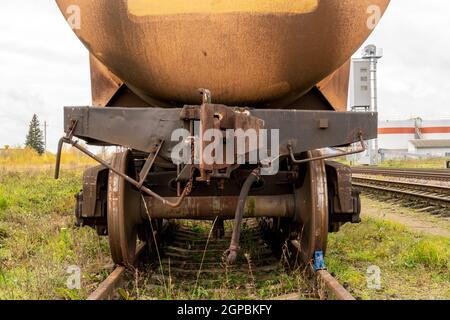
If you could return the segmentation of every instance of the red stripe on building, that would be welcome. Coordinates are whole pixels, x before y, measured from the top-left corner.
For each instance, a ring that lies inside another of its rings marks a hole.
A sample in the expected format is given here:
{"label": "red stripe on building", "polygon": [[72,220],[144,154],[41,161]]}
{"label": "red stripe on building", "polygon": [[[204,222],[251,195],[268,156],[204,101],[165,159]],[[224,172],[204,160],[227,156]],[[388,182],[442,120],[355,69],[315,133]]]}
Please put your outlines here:
{"label": "red stripe on building", "polygon": [[378,133],[381,134],[414,134],[416,133],[415,128],[379,128]]}
{"label": "red stripe on building", "polygon": [[430,127],[426,128],[422,128],[421,131],[424,134],[435,134],[446,133],[450,133],[450,127]]}
{"label": "red stripe on building", "polygon": [[[404,127],[406,128],[379,128],[378,133],[378,134],[382,135],[397,134],[414,134],[416,133],[415,128],[408,128]],[[420,129],[423,134],[439,134],[450,133],[450,127],[425,127],[427,128],[422,128]]]}

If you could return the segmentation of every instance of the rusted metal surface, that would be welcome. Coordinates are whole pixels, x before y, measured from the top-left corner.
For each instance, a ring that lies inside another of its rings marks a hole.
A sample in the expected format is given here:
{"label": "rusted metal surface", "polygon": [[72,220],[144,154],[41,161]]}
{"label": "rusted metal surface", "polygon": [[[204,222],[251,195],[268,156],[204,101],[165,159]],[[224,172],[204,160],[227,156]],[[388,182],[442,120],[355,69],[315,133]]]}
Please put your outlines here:
{"label": "rusted metal surface", "polygon": [[[294,219],[290,218],[272,218],[269,216],[260,219],[261,229],[267,240],[271,243],[272,247],[276,252],[283,253],[287,244],[291,253],[288,258],[290,267],[305,264],[310,264],[316,251],[326,252],[329,224],[328,198],[327,185],[327,180],[324,161],[314,161],[312,162],[306,162],[297,168],[299,175],[293,191],[294,203]],[[312,158],[320,156],[320,151],[304,153],[303,158]]]}
{"label": "rusted metal surface", "polygon": [[352,182],[352,175],[350,167],[337,162],[327,161],[326,163],[327,179],[330,201],[330,232],[337,232],[344,223],[348,222],[357,223],[361,222],[360,213],[361,215],[361,207],[360,192],[353,187]]}
{"label": "rusted metal surface", "polygon": [[331,293],[334,296],[339,300],[349,301],[353,301],[357,300],[338,282],[327,270],[320,270],[317,273],[318,280],[323,282],[323,283],[328,289]]}
{"label": "rusted metal surface", "polygon": [[[370,5],[377,5],[383,14],[390,0],[316,0],[294,1],[282,4],[278,1],[271,1],[256,12],[248,10],[249,0],[234,1],[227,11],[215,10],[223,1],[213,5],[209,0],[199,1],[185,7],[185,14],[169,8],[174,3],[157,0],[138,0],[145,3],[138,11],[131,3],[137,0],[55,0],[67,19],[70,15],[69,6],[76,5],[80,7],[82,26],[74,31],[91,53],[134,92],[151,105],[161,106],[162,102],[197,103],[198,97],[195,91],[201,87],[208,87],[215,97],[215,102],[230,105],[255,105],[275,108],[286,107],[343,65],[368,37],[372,30],[367,24],[371,14],[367,10]],[[337,98],[344,93],[331,93],[324,88],[325,95],[337,105],[341,104]],[[310,11],[297,10],[296,5],[311,4]],[[198,11],[198,6],[203,7],[209,5],[208,10]],[[152,10],[157,3],[159,10]]]}
{"label": "rusted metal surface", "polygon": [[[171,159],[171,151],[178,142],[170,142],[173,131],[180,128],[180,119],[183,109],[143,108],[104,108],[66,107],[65,112],[65,130],[68,131],[73,121],[78,121],[79,125],[75,129],[75,136],[83,139],[92,144],[105,145],[118,145],[149,153],[153,151],[153,146],[161,140],[167,141],[160,153],[166,159]],[[336,112],[330,111],[272,110],[253,109],[249,111],[251,116],[264,121],[264,129],[279,129],[280,139],[280,153],[289,154],[288,145],[292,146],[295,154],[320,148],[342,146],[360,141],[361,131],[365,140],[376,138],[378,115],[374,113]],[[328,122],[328,129],[321,128],[320,124],[325,118]],[[195,108],[190,108],[189,113],[196,113]],[[107,123],[109,126],[101,126],[100,123]]]}
{"label": "rusted metal surface", "polygon": [[333,107],[337,111],[347,111],[348,106],[347,102],[348,98],[349,83],[350,73],[350,59],[344,65],[332,74],[323,80],[316,86],[319,90]]}
{"label": "rusted metal surface", "polygon": [[125,278],[126,272],[126,267],[120,266],[114,269],[114,270],[100,285],[88,298],[87,300],[91,301],[110,300],[112,299],[115,293],[116,288],[120,286],[123,282]]}
{"label": "rusted metal surface", "polygon": [[[107,207],[108,219],[107,218],[109,241],[113,260],[116,264],[125,265],[132,265],[136,258],[137,250],[138,230],[138,226],[143,223],[141,212],[141,208],[140,193],[134,190],[131,185],[120,176],[111,170],[108,183]],[[116,170],[124,174],[128,174],[130,159],[130,153],[127,151],[122,153],[118,153],[114,155],[111,166]]]}
{"label": "rusted metal surface", "polygon": [[190,194],[192,186],[192,181],[186,186],[183,192],[180,197],[176,199],[176,202],[171,202],[165,199],[150,189],[144,186],[141,186],[139,182],[123,172],[122,170],[117,168],[94,154],[86,148],[82,146],[76,141],[72,140],[73,137],[69,132],[66,136],[60,139],[57,155],[57,164],[55,168],[55,179],[59,179],[60,167],[61,155],[62,147],[64,143],[69,144],[83,153],[94,160],[106,167],[113,173],[131,185],[137,188],[142,192],[147,195],[155,198],[166,206],[176,208],[180,206],[187,195],[188,196]]}
{"label": "rusted metal surface", "polygon": [[[238,200],[238,196],[224,196],[208,197],[187,197],[180,207],[176,208],[170,208],[152,198],[146,198],[151,217],[153,218],[207,220],[213,220],[217,217],[226,220],[234,219]],[[294,195],[287,195],[278,196],[250,196],[248,199],[244,208],[244,218],[263,217],[294,217],[295,207]],[[173,201],[174,199],[168,197],[167,201]]]}
{"label": "rusted metal surface", "polygon": [[124,83],[116,76],[104,65],[94,56],[91,53],[90,58],[91,81],[92,103],[93,106],[107,106]]}
{"label": "rusted metal surface", "polygon": [[[326,269],[314,271],[311,267],[311,271],[316,278],[319,282],[319,284],[323,284],[329,292],[333,296],[338,300],[343,300],[352,301],[356,300],[330,273]],[[292,240],[291,242],[292,246],[298,250],[302,250],[303,246],[298,240]]]}
{"label": "rusted metal surface", "polygon": [[[251,115],[250,111],[246,109],[232,108],[222,105],[207,103],[203,103],[200,108],[200,128],[199,132],[200,140],[200,165],[199,163],[200,177],[197,178],[198,181],[210,181],[215,172],[229,168],[234,166],[234,162],[230,164],[226,162],[227,156],[226,144],[222,153],[223,155],[222,164],[215,163],[209,164],[204,157],[204,151],[210,144],[214,144],[216,141],[205,141],[206,133],[210,130],[216,130],[222,133],[222,138],[227,139],[226,130],[241,130],[245,132],[252,129],[258,136],[260,131],[264,126],[264,121]],[[246,149],[247,153],[256,151],[246,140]],[[182,118],[185,118],[185,112],[182,112]],[[236,159],[235,154],[233,154],[233,159]],[[234,153],[237,151],[233,150]]]}
{"label": "rusted metal surface", "polygon": [[[123,266],[118,266],[98,287],[86,300],[92,301],[99,300],[109,300],[114,298],[115,292],[117,288],[121,286],[121,285],[125,280],[127,269]],[[136,253],[136,258],[133,264],[138,263],[140,258],[144,253],[146,251],[147,245],[146,243],[140,243],[137,248]]]}
{"label": "rusted metal surface", "polygon": [[104,175],[107,168],[101,165],[87,169],[84,173],[83,180],[83,196],[82,217],[87,218],[103,217],[103,205],[101,201],[102,197],[105,197],[102,193],[103,190],[106,190],[106,186],[103,185],[104,180],[102,175]]}
{"label": "rusted metal surface", "polygon": [[[300,251],[297,247],[297,252],[302,262],[307,263],[311,260],[316,251],[326,252],[329,226],[328,196],[326,171],[324,161],[306,162],[305,174],[301,182],[301,186],[295,190],[295,202],[296,214],[295,219],[298,226],[296,234],[296,239],[300,244]],[[322,156],[320,151],[308,152],[307,158],[311,159]]]}
{"label": "rusted metal surface", "polygon": [[350,213],[354,211],[354,205],[352,197],[352,175],[350,167],[337,162],[327,161],[326,166],[329,186],[333,188],[333,192],[332,193],[335,198],[333,212],[338,213]]}
{"label": "rusted metal surface", "polygon": [[98,166],[87,169],[84,173],[83,180],[83,190],[76,195],[76,208],[75,213],[77,226],[89,226],[95,228],[99,235],[106,235],[107,233],[106,221],[107,203],[106,199],[108,170],[105,166]]}

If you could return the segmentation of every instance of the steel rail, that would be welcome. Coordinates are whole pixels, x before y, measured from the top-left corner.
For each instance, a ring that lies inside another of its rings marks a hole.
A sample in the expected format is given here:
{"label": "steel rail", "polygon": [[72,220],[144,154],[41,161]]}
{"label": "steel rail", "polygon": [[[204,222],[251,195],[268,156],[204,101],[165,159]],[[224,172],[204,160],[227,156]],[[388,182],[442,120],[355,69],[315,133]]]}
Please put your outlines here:
{"label": "steel rail", "polygon": [[446,187],[422,185],[414,183],[406,183],[395,181],[371,179],[372,178],[355,178],[353,184],[356,187],[365,188],[379,191],[380,192],[388,192],[388,193],[401,195],[437,206],[448,208],[450,208],[450,188]]}
{"label": "steel rail", "polygon": [[[127,268],[124,266],[117,266],[114,270],[98,287],[87,299],[89,301],[94,301],[109,300],[113,298],[115,290],[125,281]],[[147,243],[141,243],[137,249],[136,259],[134,263],[134,267],[138,263],[145,252],[147,248]]]}
{"label": "steel rail", "polygon": [[407,178],[415,178],[425,180],[450,180],[450,169],[392,169],[384,168],[362,167],[353,167],[352,170],[353,174],[375,175],[384,176],[398,177]]}
{"label": "steel rail", "polygon": [[[311,270],[315,276],[317,280],[323,283],[328,291],[338,300],[349,301],[355,301],[356,299],[339,283],[337,279],[336,279],[326,270],[321,270],[315,271],[311,266]],[[299,250],[301,250],[301,244],[296,240],[291,241],[293,246]]]}
{"label": "steel rail", "polygon": [[324,281],[323,282],[328,289],[338,300],[349,301],[353,301],[357,300],[338,282],[327,270],[320,270],[315,273],[317,277],[320,281]]}
{"label": "steel rail", "polygon": [[[89,301],[97,301],[114,299],[116,291],[127,279],[127,267],[123,266],[118,266],[98,287],[88,298]],[[352,301],[356,300],[327,270],[320,270],[316,272],[313,272],[315,283],[323,284],[330,297],[333,297],[338,300]],[[142,258],[142,257],[146,250],[147,246],[144,242],[138,246],[136,259],[133,265],[134,268]],[[281,300],[295,300],[300,297],[300,294],[292,294],[288,296],[280,296],[274,299]],[[273,267],[272,265],[262,267],[258,267],[263,271],[267,269],[266,271],[271,271]],[[183,267],[178,271],[185,273],[189,271]],[[293,241],[293,246],[299,246],[298,241]],[[203,272],[207,272],[209,270],[203,270]],[[217,272],[221,272],[219,269]]]}
{"label": "steel rail", "polygon": [[428,184],[413,182],[395,181],[383,179],[375,179],[364,177],[354,175],[352,181],[353,179],[354,184],[359,183],[371,183],[379,185],[385,185],[394,186],[407,189],[412,189],[429,193],[433,193],[445,195],[450,195],[450,187],[437,185]]}

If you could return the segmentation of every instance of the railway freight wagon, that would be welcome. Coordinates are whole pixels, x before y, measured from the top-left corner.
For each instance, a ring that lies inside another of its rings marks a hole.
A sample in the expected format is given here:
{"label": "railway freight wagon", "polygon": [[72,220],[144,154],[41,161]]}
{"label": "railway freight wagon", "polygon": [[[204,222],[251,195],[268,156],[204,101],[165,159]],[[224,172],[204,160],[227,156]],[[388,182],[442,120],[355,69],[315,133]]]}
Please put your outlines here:
{"label": "railway freight wagon", "polygon": [[[350,57],[363,43],[389,4],[388,0],[238,0],[223,1],[202,0],[56,0],[59,7],[90,54],[93,107],[65,107],[65,135],[60,142],[70,144],[98,161],[100,165],[84,172],[83,190],[77,197],[76,214],[79,224],[95,227],[98,233],[109,237],[113,261],[123,265],[134,263],[138,241],[159,242],[169,221],[176,219],[195,219],[216,221],[214,231],[217,236],[223,235],[223,221],[235,219],[227,262],[233,264],[238,253],[242,218],[258,218],[274,249],[288,244],[298,262],[309,262],[326,251],[328,233],[338,231],[341,224],[358,222],[361,209],[358,193],[352,189],[350,167],[329,160],[334,157],[347,154],[341,151],[330,155],[322,151],[326,148],[345,147],[361,141],[361,147],[352,152],[364,151],[364,141],[377,137],[377,113],[346,113]],[[98,158],[77,142],[77,138],[97,146],[120,146],[125,151],[115,154],[110,162]]]}

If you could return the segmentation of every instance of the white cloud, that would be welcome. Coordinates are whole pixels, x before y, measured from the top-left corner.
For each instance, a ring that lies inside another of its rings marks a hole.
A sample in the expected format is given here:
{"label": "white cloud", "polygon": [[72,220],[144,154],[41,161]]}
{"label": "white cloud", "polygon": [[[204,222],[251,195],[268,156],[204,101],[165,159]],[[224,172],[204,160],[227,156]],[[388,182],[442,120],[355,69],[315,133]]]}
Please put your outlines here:
{"label": "white cloud", "polygon": [[394,118],[407,118],[413,116],[419,116],[432,119],[450,118],[450,88],[448,79],[450,70],[450,56],[448,52],[450,48],[450,28],[448,28],[448,14],[450,10],[450,2],[443,0],[391,0],[391,3],[385,15],[377,28],[365,44],[373,43],[380,47],[384,48],[384,57],[379,63],[379,107],[380,117],[385,119]]}
{"label": "white cloud", "polygon": [[48,130],[48,144],[50,149],[55,150],[59,137],[63,134],[62,119],[63,105],[90,105],[90,86],[88,53],[65,23],[54,1],[15,0],[3,0],[0,4],[0,146],[24,144],[28,124],[34,113],[38,114],[41,122],[47,121],[49,125]]}

